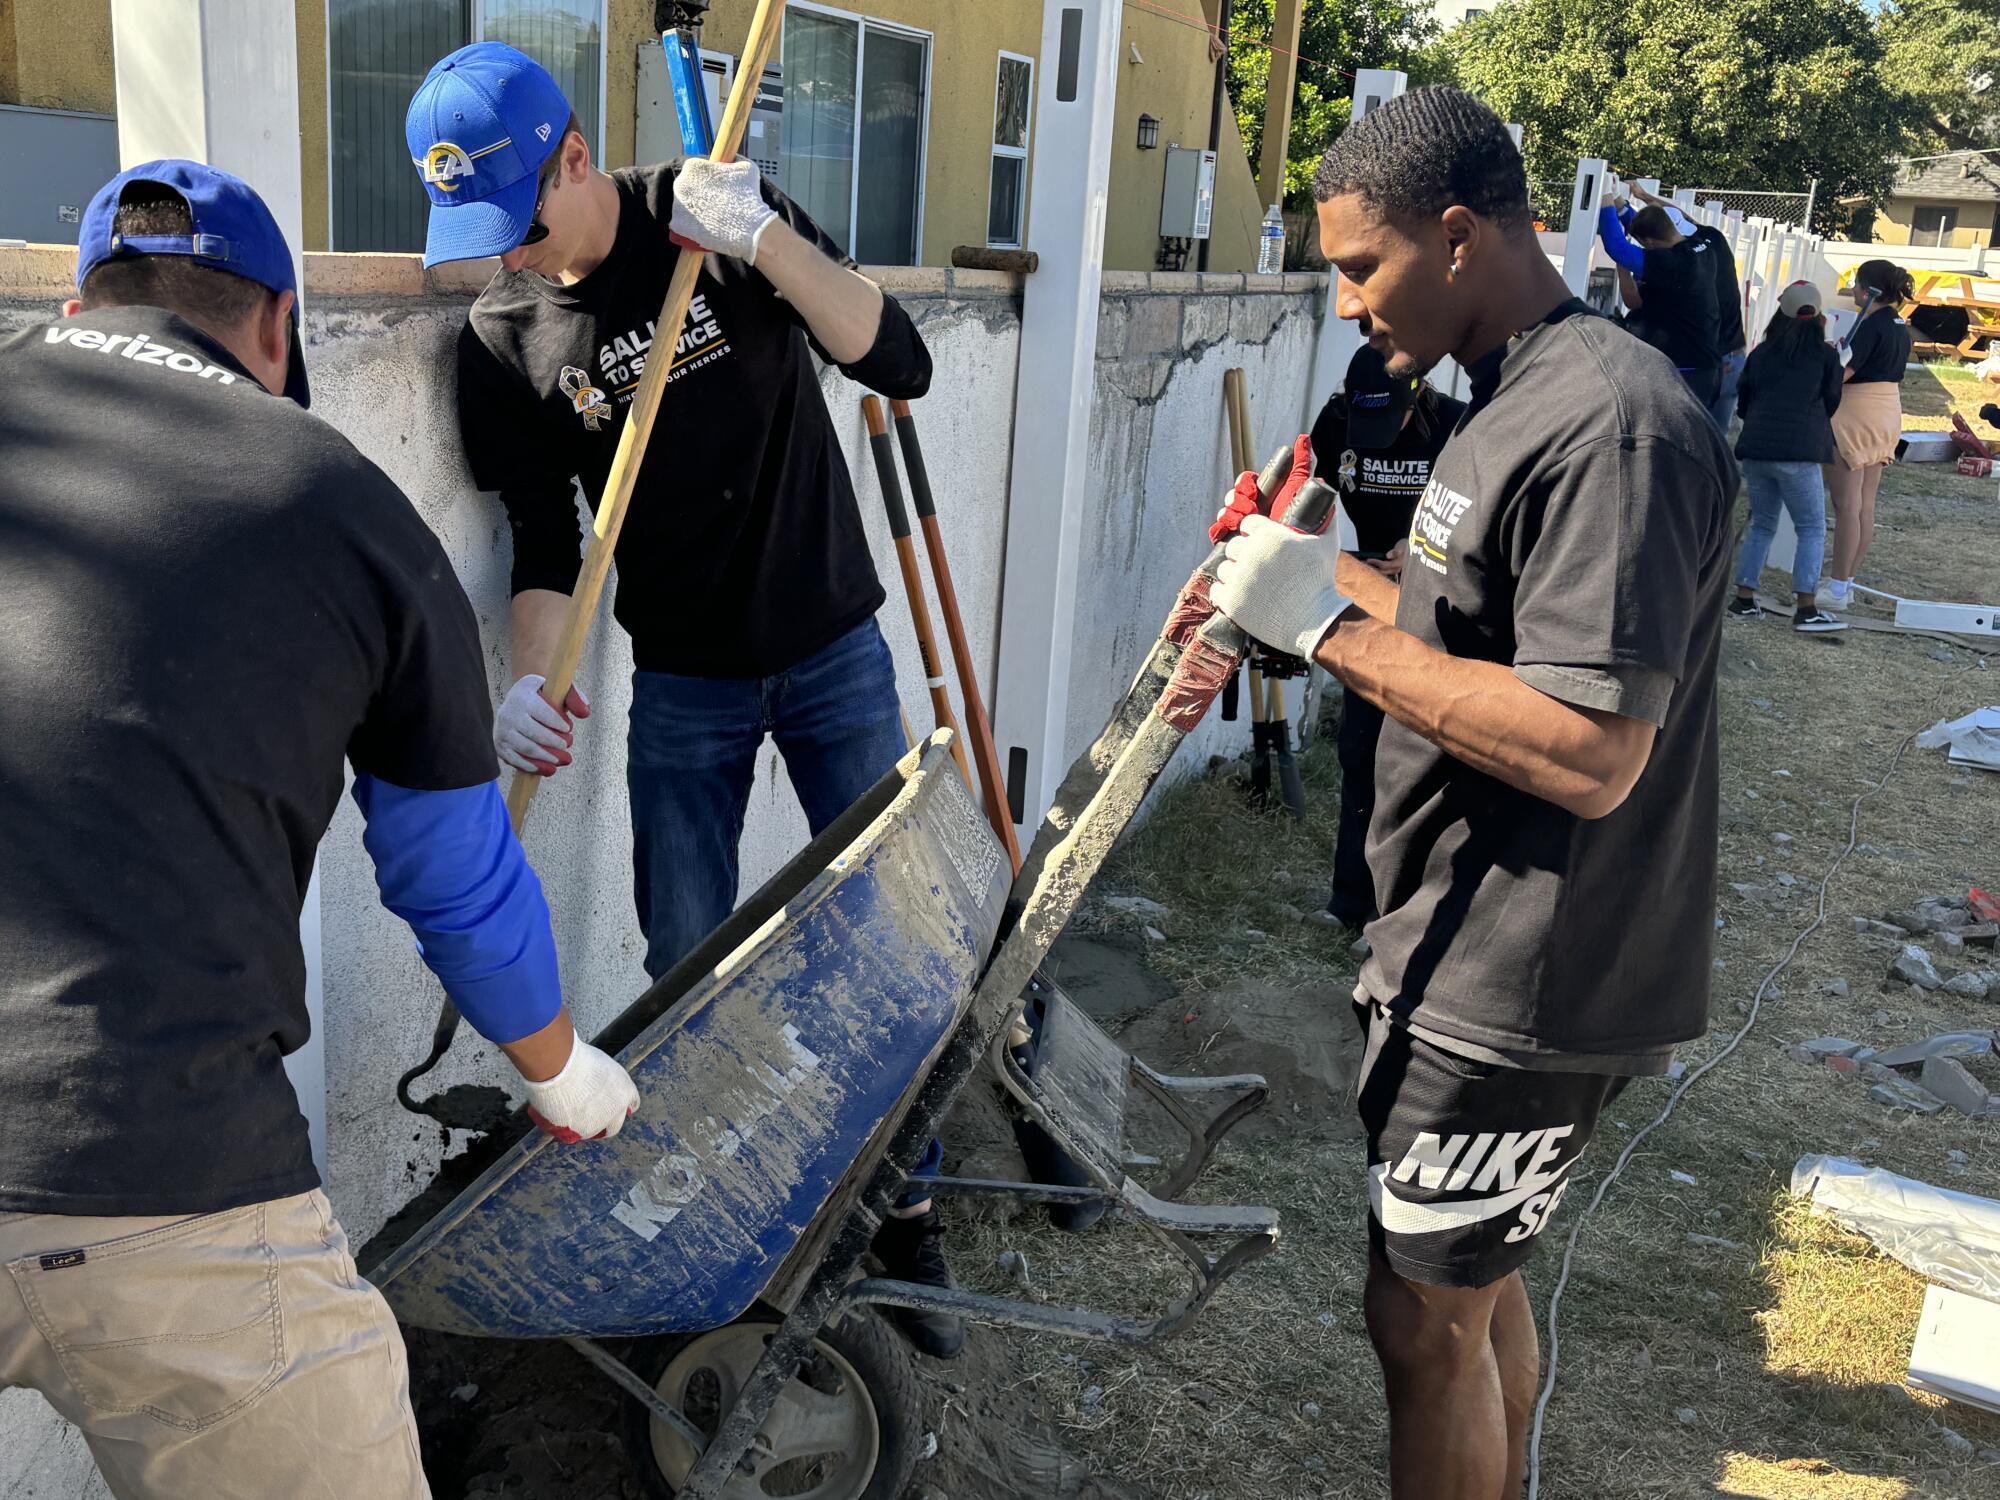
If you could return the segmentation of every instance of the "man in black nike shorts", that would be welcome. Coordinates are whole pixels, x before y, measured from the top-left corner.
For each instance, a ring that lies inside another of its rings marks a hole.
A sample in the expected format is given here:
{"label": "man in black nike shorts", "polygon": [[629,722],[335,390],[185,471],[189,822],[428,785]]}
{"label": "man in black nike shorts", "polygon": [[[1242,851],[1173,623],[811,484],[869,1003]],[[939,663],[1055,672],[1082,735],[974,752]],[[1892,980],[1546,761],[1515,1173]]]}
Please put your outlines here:
{"label": "man in black nike shorts", "polygon": [[1341,135],[1315,177],[1322,246],[1340,278],[1336,312],[1358,323],[1393,375],[1419,375],[1448,355],[1470,378],[1469,410],[1438,458],[1416,510],[1400,585],[1319,538],[1252,516],[1231,543],[1212,599],[1257,641],[1316,660],[1383,711],[1368,858],[1381,908],[1360,982],[1367,1042],[1358,1098],[1368,1142],[1371,1255],[1365,1307],[1390,1406],[1392,1492],[1400,1500],[1518,1500],[1538,1374],[1537,1334],[1520,1270],[1554,1217],[1604,1106],[1634,1076],[1665,1072],[1674,1046],[1706,1030],[1717,841],[1716,663],[1737,474],[1713,422],[1665,357],[1571,297],[1534,237],[1522,161],[1498,117],[1463,91],[1429,87],[1390,101]]}

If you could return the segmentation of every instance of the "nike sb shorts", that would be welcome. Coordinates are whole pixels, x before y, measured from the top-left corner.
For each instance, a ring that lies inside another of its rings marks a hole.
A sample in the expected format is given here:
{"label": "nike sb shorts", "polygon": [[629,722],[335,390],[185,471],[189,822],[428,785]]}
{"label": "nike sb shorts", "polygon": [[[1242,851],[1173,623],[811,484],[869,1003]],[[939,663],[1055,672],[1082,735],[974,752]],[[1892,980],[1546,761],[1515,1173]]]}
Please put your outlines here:
{"label": "nike sb shorts", "polygon": [[1379,1008],[1362,1011],[1366,1042],[1358,1089],[1358,1106],[1367,1139],[1371,1246],[1404,1279],[1433,1286],[1487,1286],[1524,1265],[1563,1199],[1573,1166],[1594,1132],[1601,1110],[1629,1081],[1617,1076],[1525,1069],[1456,1055],[1388,1021]]}

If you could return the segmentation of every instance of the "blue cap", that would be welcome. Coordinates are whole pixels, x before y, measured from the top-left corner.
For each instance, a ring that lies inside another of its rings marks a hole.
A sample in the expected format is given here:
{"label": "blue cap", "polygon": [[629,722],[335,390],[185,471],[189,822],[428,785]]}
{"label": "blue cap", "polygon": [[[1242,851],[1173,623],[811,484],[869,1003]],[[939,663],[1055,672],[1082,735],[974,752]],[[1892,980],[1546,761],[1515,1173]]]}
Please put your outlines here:
{"label": "blue cap", "polygon": [[451,53],[433,67],[411,101],[406,120],[406,136],[412,159],[423,179],[432,205],[423,264],[501,255],[519,246],[533,218],[540,166],[561,143],[570,113],[569,103],[549,73],[526,54],[501,42],[477,42]]}
{"label": "blue cap", "polygon": [[[304,408],[311,401],[299,333],[296,279],[291,254],[283,234],[265,203],[243,180],[221,169],[188,160],[162,159],[130,168],[110,180],[93,198],[81,220],[76,282],[80,291],[91,272],[108,260],[124,256],[184,255],[214,269],[245,278],[273,292],[293,292],[292,341],[285,394]],[[136,182],[158,184],[179,194],[189,207],[193,233],[188,236],[122,236],[116,231],[116,215],[127,186]]]}

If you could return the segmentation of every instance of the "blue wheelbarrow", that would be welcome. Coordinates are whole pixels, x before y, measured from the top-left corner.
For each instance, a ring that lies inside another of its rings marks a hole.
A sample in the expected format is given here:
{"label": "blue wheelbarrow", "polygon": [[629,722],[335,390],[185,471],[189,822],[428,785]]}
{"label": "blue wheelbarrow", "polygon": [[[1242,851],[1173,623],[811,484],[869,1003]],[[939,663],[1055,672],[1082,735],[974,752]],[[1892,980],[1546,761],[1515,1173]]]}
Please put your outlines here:
{"label": "blue wheelbarrow", "polygon": [[[1275,1247],[1279,1224],[1270,1209],[1183,1204],[1219,1137],[1265,1099],[1262,1078],[1167,1078],[1117,1048],[1038,968],[1130,816],[1234,669],[1243,638],[1205,603],[1213,559],[1192,577],[1155,648],[1100,739],[1071,768],[1016,880],[1005,857],[951,759],[949,732],[935,733],[596,1039],[632,1072],[642,1103],[616,1139],[567,1149],[530,1130],[368,1273],[404,1323],[457,1335],[564,1340],[638,1403],[632,1443],[640,1483],[654,1496],[894,1500],[919,1454],[896,1433],[910,1386],[903,1353],[868,1310],[886,1305],[947,1311],[977,1321],[1132,1345],[1184,1329],[1231,1274]],[[997,1197],[1110,1216],[1153,1235],[1188,1271],[1188,1292],[1150,1319],[946,1290],[865,1275],[863,1260],[882,1217],[965,1084],[990,1063],[1021,1118],[1046,1132],[1069,1158],[1074,1185],[934,1178],[935,1197]],[[1135,1093],[1150,1096],[1187,1130],[1188,1151],[1150,1191],[1124,1172],[1125,1105]],[[600,1341],[631,1341],[622,1359]]]}

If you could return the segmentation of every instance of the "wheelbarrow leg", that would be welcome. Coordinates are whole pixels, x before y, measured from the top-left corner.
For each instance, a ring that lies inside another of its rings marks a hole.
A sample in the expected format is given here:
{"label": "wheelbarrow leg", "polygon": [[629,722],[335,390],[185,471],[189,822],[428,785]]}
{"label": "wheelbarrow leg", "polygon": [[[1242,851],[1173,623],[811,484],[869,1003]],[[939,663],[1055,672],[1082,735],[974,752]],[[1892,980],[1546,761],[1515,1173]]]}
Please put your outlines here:
{"label": "wheelbarrow leg", "polygon": [[677,1409],[661,1398],[655,1390],[621,1361],[590,1339],[571,1335],[563,1341],[597,1368],[642,1406],[655,1418],[671,1428],[696,1451],[704,1450],[709,1440]]}

